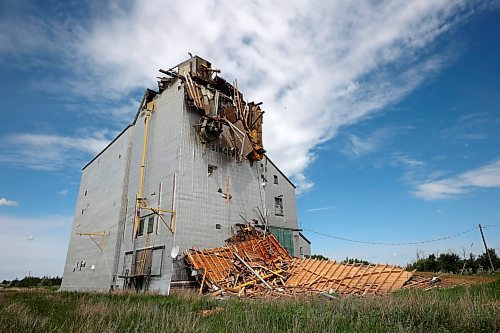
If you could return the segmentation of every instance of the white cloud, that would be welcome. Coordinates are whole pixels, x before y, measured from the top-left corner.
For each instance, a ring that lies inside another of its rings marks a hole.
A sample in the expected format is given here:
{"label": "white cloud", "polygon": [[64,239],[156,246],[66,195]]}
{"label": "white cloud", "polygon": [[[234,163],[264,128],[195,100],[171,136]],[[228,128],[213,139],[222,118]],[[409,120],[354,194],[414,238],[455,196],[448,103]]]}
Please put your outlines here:
{"label": "white cloud", "polygon": [[62,275],[69,239],[72,217],[68,216],[21,217],[5,215],[0,215],[0,229],[9,231],[0,233],[0,273],[1,279],[23,278],[30,270],[33,276],[53,275]]}
{"label": "white cloud", "polygon": [[65,57],[65,64],[74,74],[64,84],[66,90],[94,98],[122,99],[138,88],[153,86],[158,68],[166,68],[187,58],[188,51],[209,59],[229,79],[236,77],[249,100],[263,101],[266,114],[264,128],[264,143],[274,161],[298,183],[299,190],[309,190],[313,185],[305,176],[306,169],[314,160],[313,148],[335,136],[339,128],[358,122],[390,104],[398,101],[447,64],[449,55],[435,53],[433,47],[436,41],[456,24],[471,14],[479,11],[482,3],[470,4],[465,1],[439,0],[423,0],[411,2],[391,1],[295,1],[203,1],[157,1],[133,1],[123,5],[113,2],[91,21],[79,24],[72,21],[71,29],[58,29],[54,35],[64,47],[61,52]]}
{"label": "white cloud", "polygon": [[443,179],[417,184],[413,193],[417,197],[429,201],[443,199],[453,197],[467,193],[477,188],[489,188],[500,187],[500,159],[486,165],[457,175]]}
{"label": "white cloud", "polygon": [[17,201],[9,200],[5,198],[0,198],[0,206],[17,206],[18,204],[18,202]]}
{"label": "white cloud", "polygon": [[331,210],[337,207],[335,206],[325,206],[327,207],[322,207],[307,209],[306,212],[313,212],[324,211]]}
{"label": "white cloud", "polygon": [[83,137],[73,137],[50,134],[42,134],[28,133],[14,134],[6,136],[2,145],[3,150],[0,159],[0,164],[17,166],[40,170],[56,170],[68,165],[76,163],[83,163],[89,158],[100,152],[110,141],[104,131]]}
{"label": "white cloud", "polygon": [[380,149],[388,140],[396,135],[400,132],[407,129],[396,127],[384,127],[374,130],[373,132],[362,137],[360,135],[352,134],[353,133],[347,135],[347,141],[343,148],[342,147],[342,152],[347,155],[353,157],[359,157],[367,155],[372,153]]}
{"label": "white cloud", "polygon": [[68,194],[68,190],[67,189],[63,189],[63,190],[57,192],[58,195],[65,196]]}

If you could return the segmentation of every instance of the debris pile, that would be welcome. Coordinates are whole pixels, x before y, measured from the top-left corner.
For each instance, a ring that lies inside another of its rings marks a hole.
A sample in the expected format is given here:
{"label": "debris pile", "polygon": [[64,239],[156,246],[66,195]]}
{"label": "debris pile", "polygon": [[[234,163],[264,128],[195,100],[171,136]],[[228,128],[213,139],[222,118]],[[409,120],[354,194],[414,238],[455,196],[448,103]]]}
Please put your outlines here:
{"label": "debris pile", "polygon": [[238,233],[226,241],[226,246],[218,248],[203,250],[193,249],[186,251],[186,259],[199,279],[200,285],[200,292],[209,292],[215,295],[236,295],[240,297],[291,297],[319,293],[329,295],[335,294],[360,296],[385,294],[402,288],[405,283],[412,277],[413,273],[398,267],[387,265],[343,264],[335,261],[295,258],[291,257],[272,234],[265,234],[248,225],[240,227]]}
{"label": "debris pile", "polygon": [[[413,275],[410,279],[406,281],[402,288],[405,289],[420,289],[429,290],[437,287],[442,286],[442,280],[440,277],[436,276],[431,277],[418,275]],[[456,284],[451,285],[456,287]]]}
{"label": "debris pile", "polygon": [[263,103],[246,102],[238,88],[236,80],[231,84],[219,76],[220,70],[212,69],[210,62],[196,56],[189,60],[169,70],[160,70],[160,72],[173,78],[160,77],[158,83],[160,92],[174,82],[174,78],[181,79],[185,87],[187,100],[191,106],[201,114],[199,123],[195,126],[201,142],[207,144],[215,142],[229,148],[228,155],[233,157],[240,163],[244,158],[254,162],[262,159],[265,152],[262,141],[262,127],[264,111],[259,106]]}

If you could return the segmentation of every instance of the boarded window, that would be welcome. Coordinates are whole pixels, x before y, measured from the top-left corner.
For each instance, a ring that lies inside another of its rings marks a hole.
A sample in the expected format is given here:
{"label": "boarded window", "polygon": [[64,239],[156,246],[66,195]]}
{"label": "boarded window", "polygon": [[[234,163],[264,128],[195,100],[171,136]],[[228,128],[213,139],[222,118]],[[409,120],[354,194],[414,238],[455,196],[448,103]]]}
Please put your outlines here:
{"label": "boarded window", "polygon": [[283,216],[283,201],[281,196],[279,197],[275,197],[275,215]]}
{"label": "boarded window", "polygon": [[152,216],[153,217],[149,217],[148,222],[147,234],[148,233],[152,233],[154,229],[154,217]]}
{"label": "boarded window", "polygon": [[158,248],[160,249],[155,249],[152,251],[151,268],[151,272],[150,270],[151,275],[156,276],[154,275],[158,276],[161,275],[161,271],[163,252],[163,248]]}
{"label": "boarded window", "polygon": [[144,219],[140,219],[140,220],[137,233],[138,236],[142,236],[143,235],[144,223]]}
{"label": "boarded window", "polygon": [[274,184],[278,184],[278,176],[276,175],[274,175]]}

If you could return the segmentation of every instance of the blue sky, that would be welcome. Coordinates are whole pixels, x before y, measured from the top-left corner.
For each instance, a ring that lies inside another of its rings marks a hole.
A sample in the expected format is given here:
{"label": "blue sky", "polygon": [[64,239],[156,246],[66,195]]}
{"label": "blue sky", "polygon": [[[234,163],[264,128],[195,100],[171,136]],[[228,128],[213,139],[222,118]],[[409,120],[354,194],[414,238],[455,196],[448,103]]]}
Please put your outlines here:
{"label": "blue sky", "polygon": [[488,244],[500,251],[500,12],[498,2],[423,0],[412,3],[367,1],[352,3],[344,1],[249,2],[209,1],[198,4],[188,1],[125,2],[35,2],[3,1],[0,8],[0,164],[0,279],[44,274],[57,275],[62,273],[82,167],[131,120],[145,88],[154,88],[158,69],[180,63],[190,51],[208,59],[230,80],[235,77],[248,99],[265,102],[264,141],[270,156],[297,185],[299,222],[313,245],[313,251],[337,259],[356,257],[378,262],[403,264],[415,259],[417,254],[453,250],[480,253],[483,249],[477,229],[441,242],[398,246],[359,244],[333,239],[307,230],[358,240],[395,243],[434,239],[471,229],[479,223],[492,226],[485,229]]}

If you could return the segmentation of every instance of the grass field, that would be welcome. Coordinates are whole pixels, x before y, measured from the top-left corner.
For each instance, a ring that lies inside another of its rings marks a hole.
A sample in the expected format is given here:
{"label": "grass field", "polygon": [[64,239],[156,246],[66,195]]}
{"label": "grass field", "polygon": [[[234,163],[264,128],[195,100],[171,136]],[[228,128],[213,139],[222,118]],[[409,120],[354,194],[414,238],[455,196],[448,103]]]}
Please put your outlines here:
{"label": "grass field", "polygon": [[[257,300],[220,300],[194,295],[157,296],[153,295],[115,295],[83,293],[58,293],[51,290],[38,289],[32,290],[5,290],[0,292],[0,332],[257,332],[261,333],[282,332],[486,332],[500,332],[500,274],[494,282],[472,286],[428,291],[412,290],[401,291],[384,297],[348,298],[330,300],[320,296],[297,301]],[[210,315],[203,315],[204,310],[214,310]]]}

